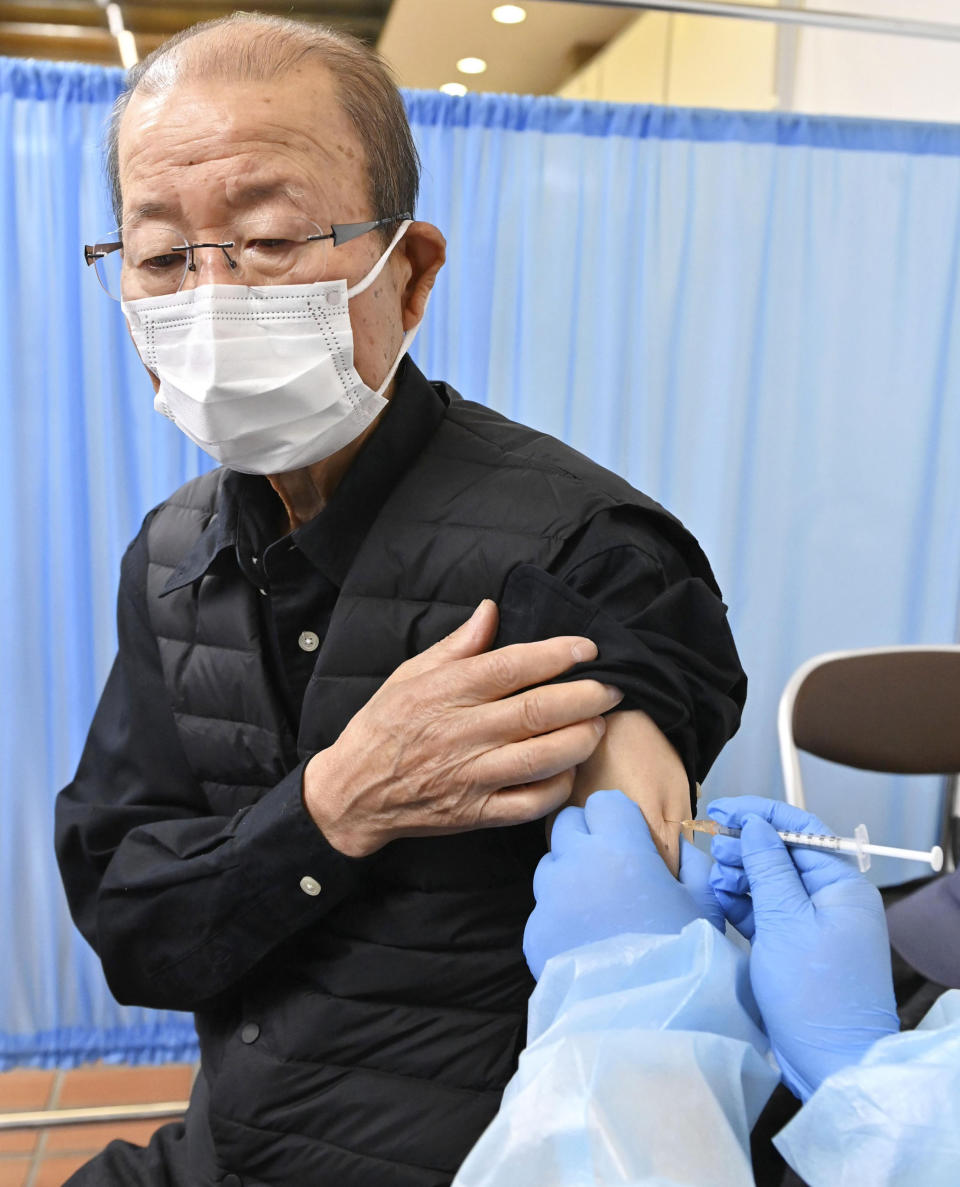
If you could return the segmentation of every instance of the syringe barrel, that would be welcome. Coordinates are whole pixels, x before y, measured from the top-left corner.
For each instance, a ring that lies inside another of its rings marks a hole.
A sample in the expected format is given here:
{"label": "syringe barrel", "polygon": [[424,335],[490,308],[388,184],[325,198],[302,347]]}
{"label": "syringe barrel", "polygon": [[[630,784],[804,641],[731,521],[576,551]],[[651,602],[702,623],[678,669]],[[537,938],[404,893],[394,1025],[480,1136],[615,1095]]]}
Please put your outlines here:
{"label": "syringe barrel", "polygon": [[[801,833],[788,830],[778,831],[778,835],[788,844],[794,844],[814,848],[844,851],[843,838],[831,835]],[[850,842],[850,852],[855,851],[854,843]]]}

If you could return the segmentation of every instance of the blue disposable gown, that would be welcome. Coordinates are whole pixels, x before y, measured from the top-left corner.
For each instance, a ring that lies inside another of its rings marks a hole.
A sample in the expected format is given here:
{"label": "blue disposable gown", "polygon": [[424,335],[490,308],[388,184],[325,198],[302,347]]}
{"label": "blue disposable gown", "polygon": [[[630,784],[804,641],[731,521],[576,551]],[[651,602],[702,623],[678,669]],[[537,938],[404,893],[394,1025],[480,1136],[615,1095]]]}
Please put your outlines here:
{"label": "blue disposable gown", "polygon": [[[701,919],[677,935],[616,937],[570,951],[549,961],[531,1000],[527,1047],[495,1118],[464,1163],[452,1187],[590,1187],[609,1184],[682,1187],[746,1187],[753,1184],[748,1134],[779,1078],[749,988],[746,953]],[[940,998],[918,1030],[882,1039],[857,1065],[829,1077],[775,1141],[784,1157],[812,1187],[854,1184],[956,1187],[960,1155],[960,990]]]}

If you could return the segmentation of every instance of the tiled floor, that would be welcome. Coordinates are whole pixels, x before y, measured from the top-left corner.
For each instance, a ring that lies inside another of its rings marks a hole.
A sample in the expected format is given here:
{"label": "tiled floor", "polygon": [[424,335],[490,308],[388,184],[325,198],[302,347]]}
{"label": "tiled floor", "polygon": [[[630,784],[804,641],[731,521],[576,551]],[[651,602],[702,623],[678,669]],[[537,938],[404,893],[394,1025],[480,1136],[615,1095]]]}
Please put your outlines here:
{"label": "tiled floor", "polygon": [[[21,1070],[0,1073],[0,1113],[38,1110],[187,1100],[195,1071],[193,1065],[175,1064],[143,1067],[97,1064],[86,1065],[65,1072]],[[143,1146],[157,1127],[167,1121],[157,1121],[89,1124],[28,1131],[0,1131],[0,1187],[60,1187],[70,1175],[115,1137]]]}

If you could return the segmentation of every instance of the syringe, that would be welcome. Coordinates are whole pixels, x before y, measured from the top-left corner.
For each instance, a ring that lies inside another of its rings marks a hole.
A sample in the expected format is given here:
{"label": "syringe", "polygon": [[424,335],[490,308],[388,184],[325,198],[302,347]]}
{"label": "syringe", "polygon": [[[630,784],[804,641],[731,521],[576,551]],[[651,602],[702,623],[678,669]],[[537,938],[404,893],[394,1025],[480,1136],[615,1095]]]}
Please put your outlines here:
{"label": "syringe", "polygon": [[[855,828],[853,837],[844,837],[832,835],[810,834],[786,830],[775,830],[786,844],[836,851],[856,855],[861,872],[870,868],[871,854],[927,862],[931,865],[933,872],[942,871],[944,858],[942,849],[935,845],[929,852],[874,844],[870,843],[866,826],[861,824]],[[685,820],[680,822],[682,827],[713,836],[739,837],[741,829],[728,827],[712,820]]]}

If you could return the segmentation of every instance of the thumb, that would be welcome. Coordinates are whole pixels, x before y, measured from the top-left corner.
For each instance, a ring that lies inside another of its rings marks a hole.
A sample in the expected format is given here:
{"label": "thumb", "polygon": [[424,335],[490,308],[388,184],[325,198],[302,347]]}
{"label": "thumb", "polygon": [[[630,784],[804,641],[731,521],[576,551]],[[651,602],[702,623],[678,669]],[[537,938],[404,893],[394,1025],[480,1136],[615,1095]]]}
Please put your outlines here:
{"label": "thumb", "polygon": [[812,910],[810,900],[786,846],[771,825],[759,816],[751,814],[744,818],[740,839],[742,864],[749,884],[757,932],[762,932],[764,926],[781,928],[786,920],[792,921]]}
{"label": "thumb", "polygon": [[499,613],[496,603],[489,599],[483,599],[471,615],[462,625],[430,647],[400,665],[386,683],[388,684],[423,674],[448,662],[475,656],[488,650],[495,638],[499,622]]}
{"label": "thumb", "polygon": [[710,857],[681,836],[680,845],[680,861],[678,879],[699,900],[713,895],[710,879],[713,863]]}
{"label": "thumb", "polygon": [[437,657],[437,662],[470,657],[486,651],[494,641],[499,623],[499,612],[496,604],[492,599],[486,598],[481,601],[468,619],[459,627],[421,654],[424,659],[428,656]]}
{"label": "thumb", "polygon": [[584,804],[584,817],[588,831],[592,834],[600,834],[631,852],[636,851],[655,853],[656,849],[646,820],[639,806],[619,789],[596,790],[589,795]]}
{"label": "thumb", "polygon": [[679,880],[689,893],[700,915],[708,919],[722,934],[725,930],[723,905],[714,892],[710,879],[713,863],[711,857],[681,837],[680,850]]}

